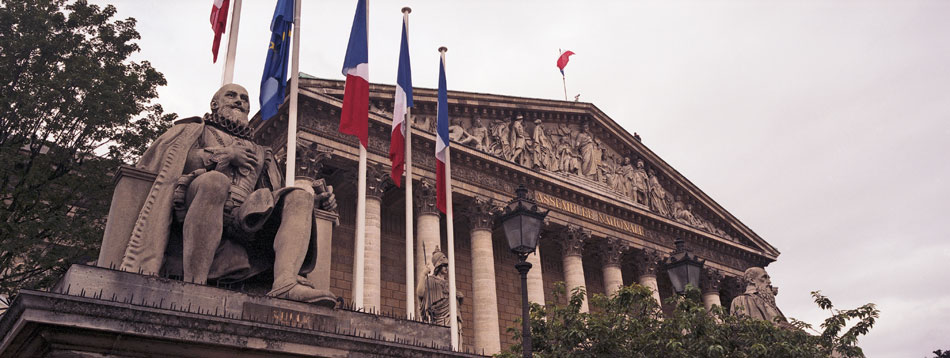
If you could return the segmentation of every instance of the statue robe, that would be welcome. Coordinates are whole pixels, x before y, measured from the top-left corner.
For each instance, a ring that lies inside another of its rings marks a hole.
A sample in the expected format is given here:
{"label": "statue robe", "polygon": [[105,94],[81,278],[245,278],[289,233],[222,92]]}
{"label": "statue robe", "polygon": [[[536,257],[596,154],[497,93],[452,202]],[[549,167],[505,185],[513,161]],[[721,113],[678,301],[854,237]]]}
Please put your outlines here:
{"label": "statue robe", "polygon": [[[114,195],[98,263],[102,267],[118,266],[120,270],[156,275],[161,271],[176,275],[181,269],[180,247],[181,225],[174,220],[173,207],[173,196],[180,177],[190,173],[183,173],[189,151],[197,145],[206,125],[200,117],[192,117],[179,121],[151,145],[136,165],[136,169],[155,175],[146,195],[140,195],[144,200],[134,203],[127,203],[130,198]],[[245,250],[245,256],[232,254],[243,248],[225,237],[216,253],[209,278],[226,278],[233,281],[240,280],[272,267],[273,251],[264,252],[262,256]],[[276,165],[270,165],[264,169],[270,182],[264,185],[274,191],[276,204],[279,209],[281,196],[292,190],[304,190],[296,187],[282,188],[282,177]],[[309,273],[316,264],[316,230],[311,226],[308,251],[299,274]],[[264,241],[272,242],[272,237],[257,237],[256,247],[265,247]],[[112,221],[121,222],[135,220],[129,232],[124,225],[113,225]],[[141,208],[133,213],[115,209],[130,206]],[[166,252],[175,256],[166,258]],[[269,235],[268,229],[261,232]]]}

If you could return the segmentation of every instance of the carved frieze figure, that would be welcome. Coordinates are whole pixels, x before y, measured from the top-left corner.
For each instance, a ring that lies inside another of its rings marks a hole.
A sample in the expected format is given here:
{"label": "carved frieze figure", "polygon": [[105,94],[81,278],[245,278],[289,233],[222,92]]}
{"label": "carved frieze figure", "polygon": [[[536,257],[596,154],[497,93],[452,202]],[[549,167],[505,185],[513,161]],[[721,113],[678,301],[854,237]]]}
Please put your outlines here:
{"label": "carved frieze figure", "polygon": [[775,296],[777,293],[777,289],[771,285],[770,277],[764,269],[760,267],[751,267],[744,272],[743,279],[747,286],[743,294],[733,299],[730,306],[730,311],[732,315],[740,316],[741,315],[771,322],[787,322],[786,318],[778,308],[775,301]]}
{"label": "carved frieze figure", "polygon": [[667,199],[668,193],[659,182],[659,180],[653,169],[650,169],[648,173],[649,179],[649,183],[650,197],[649,201],[650,209],[665,217],[670,217],[670,207],[668,204]]}
{"label": "carved frieze figure", "polygon": [[476,149],[480,151],[488,151],[491,143],[491,137],[488,128],[483,125],[481,118],[475,117],[473,121],[472,133],[471,135],[476,141]]}
{"label": "carved frieze figure", "polygon": [[614,189],[621,193],[626,197],[630,197],[631,195],[633,176],[634,169],[630,157],[624,157],[622,163],[618,169],[617,174],[617,181]]}
{"label": "carved frieze figure", "polygon": [[509,122],[502,120],[495,120],[491,127],[491,134],[492,146],[490,152],[495,156],[506,159],[510,157],[511,151],[509,132]]}
{"label": "carved frieze figure", "polygon": [[526,134],[523,123],[523,116],[519,114],[514,117],[511,125],[509,142],[511,146],[511,152],[508,158],[508,160],[523,166],[527,166],[529,162],[525,152],[526,142]]}
{"label": "carved frieze figure", "polygon": [[478,143],[478,139],[470,134],[463,128],[461,124],[461,120],[456,118],[451,120],[451,124],[449,127],[449,136],[450,140],[457,142],[461,144],[475,147]]}
{"label": "carved frieze figure", "polygon": [[647,199],[649,184],[648,174],[644,168],[644,162],[638,159],[635,168],[632,173],[632,181],[633,189],[631,195],[636,202],[642,204],[647,204]]}
{"label": "carved frieze figure", "polygon": [[687,225],[694,226],[696,221],[691,211],[683,201],[679,198],[673,203],[673,216],[675,220],[679,222]]}
{"label": "carved frieze figure", "polygon": [[560,145],[559,143],[556,151],[559,158],[559,171],[565,173],[580,174],[581,160],[580,155],[576,152],[575,147],[571,144],[570,137],[566,136],[562,136]]}
{"label": "carved frieze figure", "polygon": [[581,157],[581,163],[580,174],[587,177],[591,176],[596,168],[594,165],[594,157],[596,149],[596,144],[594,143],[594,139],[589,129],[589,125],[585,123],[581,132],[577,133],[576,141],[577,149]]}
{"label": "carved frieze figure", "polygon": [[[431,256],[431,266],[424,279],[418,283],[416,290],[416,294],[419,300],[421,317],[423,321],[439,325],[449,326],[449,302],[448,259],[437,245]],[[460,291],[456,291],[456,298],[460,307],[463,300],[463,296]],[[461,332],[461,316],[458,314],[459,326]]]}
{"label": "carved frieze figure", "polygon": [[130,235],[107,225],[100,262],[117,264],[122,270],[152,274],[164,273],[183,277],[186,281],[204,284],[209,280],[221,282],[237,282],[271,270],[274,278],[269,295],[299,301],[333,305],[335,297],[328,292],[316,289],[303,277],[315,266],[316,256],[313,217],[315,201],[321,206],[336,206],[331,189],[316,195],[312,187],[299,180],[295,186],[285,187],[281,172],[270,149],[251,141],[248,124],[249,102],[247,91],[239,85],[229,84],[221,87],[210,101],[211,112],[202,118],[192,117],[179,121],[148,148],[136,168],[157,174],[139,211],[111,210],[108,220],[120,222],[132,214],[135,222]]}
{"label": "carved frieze figure", "polygon": [[607,186],[613,190],[622,193],[622,182],[620,172],[622,167],[618,157],[611,155],[605,155],[606,157],[602,164],[602,171],[606,181]]}
{"label": "carved frieze figure", "polygon": [[551,142],[544,130],[541,119],[536,119],[534,122],[535,126],[532,134],[531,149],[534,167],[554,170],[554,155]]}

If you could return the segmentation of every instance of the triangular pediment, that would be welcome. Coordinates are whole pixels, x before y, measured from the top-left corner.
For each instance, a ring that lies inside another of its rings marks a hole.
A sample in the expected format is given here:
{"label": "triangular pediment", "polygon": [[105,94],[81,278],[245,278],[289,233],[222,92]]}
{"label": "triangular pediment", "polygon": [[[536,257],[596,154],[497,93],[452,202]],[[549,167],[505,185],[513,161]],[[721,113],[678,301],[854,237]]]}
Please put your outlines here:
{"label": "triangular pediment", "polygon": [[[591,103],[559,101],[454,91],[449,91],[450,123],[450,136],[453,141],[481,153],[531,170],[536,173],[560,179],[613,199],[633,209],[721,240],[746,247],[772,261],[780,253],[719,205],[643,144],[637,135],[629,133]],[[416,88],[414,92],[413,128],[430,133],[435,133],[436,90]],[[303,94],[310,93],[312,98],[332,98],[335,105],[339,105],[343,90],[343,82],[319,79],[302,74],[301,88]],[[373,84],[370,90],[371,117],[391,119],[394,86]]]}

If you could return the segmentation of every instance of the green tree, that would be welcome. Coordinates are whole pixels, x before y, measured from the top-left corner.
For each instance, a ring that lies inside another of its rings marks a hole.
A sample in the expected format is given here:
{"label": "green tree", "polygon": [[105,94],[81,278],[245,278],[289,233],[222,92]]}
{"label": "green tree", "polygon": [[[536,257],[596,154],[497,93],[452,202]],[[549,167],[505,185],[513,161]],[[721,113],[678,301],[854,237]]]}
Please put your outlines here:
{"label": "green tree", "polygon": [[[709,313],[700,301],[700,292],[690,286],[685,297],[672,297],[675,308],[670,316],[661,317],[660,309],[649,288],[634,284],[620,289],[612,298],[597,293],[590,298],[590,313],[581,313],[580,309],[585,293],[581,290],[574,290],[566,304],[531,305],[531,325],[534,356],[542,358],[567,357],[669,357],[676,358],[699,357],[730,357],[823,358],[832,356],[833,352],[842,357],[864,357],[857,345],[857,336],[866,334],[879,314],[872,303],[854,310],[836,311],[826,297],[814,292],[815,300],[822,308],[832,310],[832,316],[822,324],[824,331],[814,335],[805,332],[806,324],[796,321],[781,325],[745,317],[730,316],[718,305]],[[497,356],[503,358],[520,357],[521,347],[519,343]],[[564,285],[560,283],[555,291],[555,303],[564,293]],[[521,339],[520,329],[510,328],[517,341]],[[857,320],[850,329],[844,330],[850,320]]]}
{"label": "green tree", "polygon": [[175,115],[163,113],[161,106],[150,102],[157,97],[157,87],[166,84],[164,77],[146,61],[132,62],[128,57],[139,50],[135,19],[116,20],[114,6],[99,7],[82,0],[4,0],[0,6],[0,294],[11,294],[21,287],[48,286],[70,263],[95,259],[111,197],[111,176],[120,164],[134,160],[157,135],[167,129]]}

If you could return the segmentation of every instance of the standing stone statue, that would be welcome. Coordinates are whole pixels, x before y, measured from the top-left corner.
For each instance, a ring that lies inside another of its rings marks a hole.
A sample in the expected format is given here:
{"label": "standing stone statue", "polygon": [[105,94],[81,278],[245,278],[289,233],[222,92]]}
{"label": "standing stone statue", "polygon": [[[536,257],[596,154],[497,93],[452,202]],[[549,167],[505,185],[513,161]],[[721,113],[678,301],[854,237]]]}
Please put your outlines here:
{"label": "standing stone statue", "polygon": [[[448,259],[438,246],[432,251],[430,272],[427,273],[424,280],[420,281],[417,285],[416,294],[419,300],[421,317],[423,321],[446,326],[450,326],[448,266]],[[458,308],[462,305],[463,297],[460,291],[456,291],[456,298],[458,301]],[[459,331],[461,334],[461,315],[457,315],[459,324]]]}
{"label": "standing stone statue", "polygon": [[583,126],[583,130],[577,135],[577,146],[581,161],[580,174],[586,177],[592,177],[596,176],[600,154],[593,136],[590,132],[589,124],[585,123]]}
{"label": "standing stone statue", "polygon": [[[124,196],[114,198],[99,260],[101,266],[116,265],[122,270],[154,275],[161,273],[182,277],[185,281],[205,284],[209,280],[227,283],[241,281],[266,271],[272,271],[274,277],[269,296],[333,306],[335,297],[329,292],[317,289],[303,276],[312,270],[316,261],[316,241],[313,219],[314,202],[322,206],[336,206],[332,188],[316,196],[312,187],[299,180],[295,186],[285,187],[280,168],[269,148],[252,142],[248,125],[249,101],[247,91],[239,85],[230,84],[220,87],[210,102],[211,113],[202,118],[192,117],[179,121],[151,145],[136,166],[140,170],[155,173],[156,177],[147,190],[145,203],[123,205]],[[130,218],[135,222],[130,233],[116,228],[120,218]],[[118,210],[124,206],[132,206],[131,210]]]}
{"label": "standing stone statue", "polygon": [[649,179],[649,183],[650,197],[649,201],[650,209],[665,217],[670,217],[671,213],[670,206],[667,199],[668,193],[659,182],[658,177],[653,169],[650,169],[648,173]]}
{"label": "standing stone statue", "polygon": [[480,118],[476,117],[473,121],[472,133],[472,137],[476,139],[476,149],[480,151],[488,151],[491,143],[491,137],[488,128],[484,126]]}
{"label": "standing stone statue", "polygon": [[531,148],[534,167],[552,170],[554,166],[553,149],[550,141],[544,130],[541,119],[535,119],[534,123],[535,125],[532,136],[532,144]]}
{"label": "standing stone statue", "polygon": [[525,151],[526,143],[526,133],[524,129],[523,120],[523,115],[519,114],[515,116],[511,125],[510,136],[509,140],[511,147],[511,151],[508,160],[523,166],[527,166],[528,162]]}
{"label": "standing stone statue", "polygon": [[566,136],[561,136],[561,142],[557,147],[556,152],[559,158],[559,171],[565,173],[580,174],[581,160],[574,147],[570,142],[570,137]]}
{"label": "standing stone statue", "polygon": [[743,280],[747,285],[744,293],[732,300],[730,311],[732,315],[739,316],[748,316],[757,319],[773,322],[787,323],[787,320],[777,306],[775,300],[777,289],[771,285],[770,277],[764,269],[760,267],[751,267],[744,272]]}
{"label": "standing stone statue", "polygon": [[492,147],[491,151],[493,155],[507,160],[510,156],[511,150],[509,134],[509,122],[502,120],[495,120],[491,127]]}
{"label": "standing stone statue", "polygon": [[641,204],[647,204],[647,199],[649,183],[648,175],[644,167],[644,162],[638,158],[636,166],[632,173],[632,179],[633,189],[631,195],[634,201]]}

